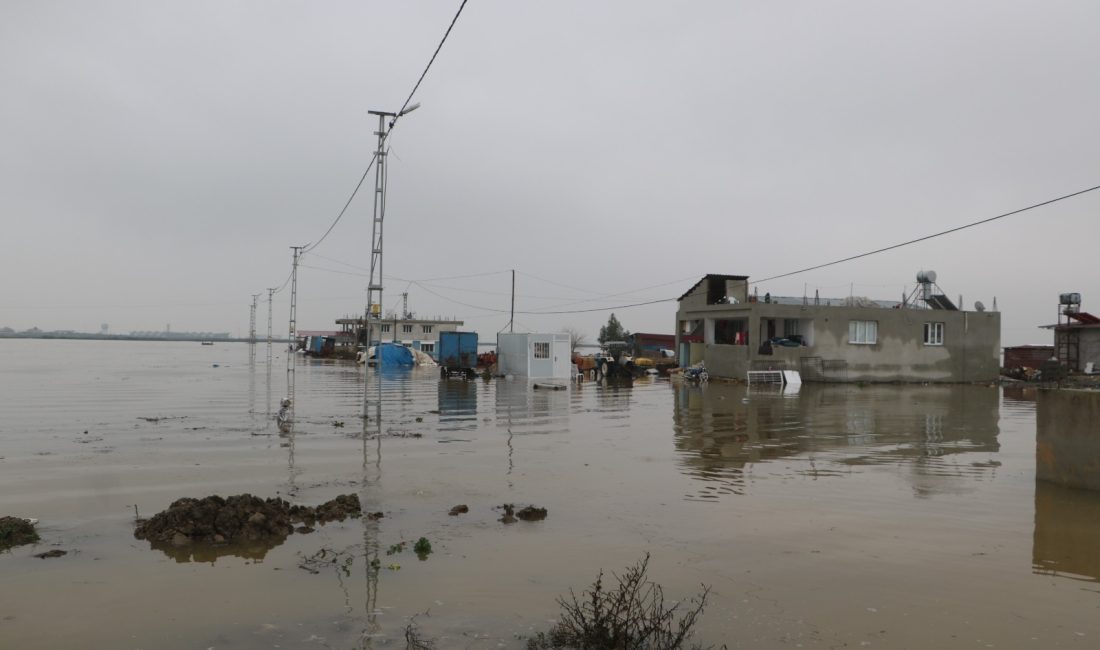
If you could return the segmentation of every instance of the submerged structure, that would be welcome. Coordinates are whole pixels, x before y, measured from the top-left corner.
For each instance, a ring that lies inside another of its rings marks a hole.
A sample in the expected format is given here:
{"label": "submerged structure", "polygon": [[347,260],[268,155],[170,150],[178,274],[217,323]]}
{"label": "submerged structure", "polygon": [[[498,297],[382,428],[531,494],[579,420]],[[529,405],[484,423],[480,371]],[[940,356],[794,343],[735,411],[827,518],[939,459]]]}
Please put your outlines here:
{"label": "submerged structure", "polygon": [[965,311],[948,298],[937,285],[935,271],[918,273],[916,289],[900,301],[874,300],[867,298],[775,297],[750,293],[748,275],[707,274],[679,297],[676,321],[676,354],[681,367],[704,362],[710,376],[745,380],[750,370],[799,370],[804,381],[901,382],[980,382],[996,380],[999,373],[1000,339],[1000,314],[976,302],[974,311]]}

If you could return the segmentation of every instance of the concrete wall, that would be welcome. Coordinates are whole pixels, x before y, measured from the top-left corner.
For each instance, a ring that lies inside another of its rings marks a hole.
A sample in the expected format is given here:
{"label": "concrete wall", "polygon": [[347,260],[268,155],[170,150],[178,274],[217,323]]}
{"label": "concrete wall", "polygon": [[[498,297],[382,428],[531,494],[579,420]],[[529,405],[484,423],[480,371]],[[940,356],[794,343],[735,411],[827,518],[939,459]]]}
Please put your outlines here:
{"label": "concrete wall", "polygon": [[1036,472],[1038,479],[1072,487],[1094,490],[1100,490],[1100,391],[1051,389],[1039,391],[1037,401]]}
{"label": "concrete wall", "polygon": [[717,377],[737,378],[745,379],[748,368],[748,350],[747,346],[704,344],[704,361],[709,375]]}
{"label": "concrete wall", "polygon": [[[798,370],[803,357],[818,357],[827,361],[843,361],[847,366],[845,374],[848,381],[886,382],[981,382],[994,380],[999,376],[1000,338],[1000,314],[996,312],[976,312],[752,303],[687,307],[682,302],[676,321],[699,319],[707,320],[744,318],[748,320],[749,346],[713,345],[713,327],[708,327],[706,364],[711,375],[744,379],[738,360],[746,361],[745,370],[756,360],[772,361],[785,358],[789,368]],[[777,335],[782,335],[782,319],[812,321],[814,344],[795,348],[776,348],[773,355],[758,355],[763,319],[776,319]],[[870,345],[849,343],[849,324],[850,320],[871,320],[878,323],[877,341]],[[926,322],[944,322],[944,345],[924,345],[922,328]],[[739,351],[731,351],[724,348],[743,348]]]}
{"label": "concrete wall", "polygon": [[1100,329],[1086,329],[1081,331],[1079,342],[1079,351],[1080,371],[1084,370],[1088,362],[1094,362],[1094,372],[1100,371]]}

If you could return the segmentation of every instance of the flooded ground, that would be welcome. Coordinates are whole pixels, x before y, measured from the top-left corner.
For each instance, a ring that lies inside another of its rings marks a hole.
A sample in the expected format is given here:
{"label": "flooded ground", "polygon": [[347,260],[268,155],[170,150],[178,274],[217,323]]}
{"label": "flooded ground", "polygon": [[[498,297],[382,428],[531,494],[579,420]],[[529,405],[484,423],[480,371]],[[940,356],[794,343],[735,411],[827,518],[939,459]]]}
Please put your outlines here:
{"label": "flooded ground", "polygon": [[[520,648],[524,637],[549,626],[557,613],[556,596],[587,586],[600,568],[618,570],[651,553],[650,573],[673,599],[712,585],[711,603],[700,624],[698,640],[738,647],[1020,648],[1095,647],[1100,641],[1100,496],[1035,482],[1035,408],[1026,391],[983,387],[807,385],[792,395],[716,383],[701,388],[656,381],[618,389],[589,384],[563,391],[531,391],[524,382],[441,381],[431,369],[389,373],[381,380],[382,420],[363,422],[364,375],[355,366],[301,359],[296,364],[296,425],[282,437],[271,420],[286,386],[286,358],[277,350],[269,379],[264,344],[251,365],[246,344],[0,341],[0,514],[37,517],[43,542],[0,554],[0,647],[205,648],[399,648],[410,616],[443,648]],[[148,518],[179,498],[247,493],[313,506],[343,493],[358,493],[364,509],[384,516],[333,523],[265,545],[203,549],[156,548],[133,537],[135,511]],[[545,520],[501,523],[500,504],[547,507]],[[434,550],[421,561],[410,548],[422,536]],[[63,558],[39,559],[33,555],[52,549],[69,551]],[[458,503],[470,507],[466,514],[447,514]]]}

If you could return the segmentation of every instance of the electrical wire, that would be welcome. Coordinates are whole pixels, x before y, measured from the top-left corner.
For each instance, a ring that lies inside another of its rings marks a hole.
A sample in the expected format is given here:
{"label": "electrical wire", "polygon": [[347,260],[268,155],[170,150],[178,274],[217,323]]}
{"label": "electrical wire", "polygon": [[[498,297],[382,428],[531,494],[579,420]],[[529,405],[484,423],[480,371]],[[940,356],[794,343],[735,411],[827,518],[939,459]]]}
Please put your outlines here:
{"label": "electrical wire", "polygon": [[[1042,207],[1100,189],[1098,185],[1007,212],[942,231],[903,242],[829,262],[785,273],[754,281],[754,285],[807,272],[847,262],[932,239]],[[544,315],[586,313],[604,311],[610,311],[674,301],[679,298],[666,298],[614,306],[573,310],[513,311],[517,314]],[[494,309],[460,302],[434,292],[422,285],[417,285],[436,296],[470,308],[499,313],[509,313],[510,310]]]}
{"label": "electrical wire", "polygon": [[[391,132],[397,120],[404,113],[437,57],[466,5],[467,0],[462,0],[460,5],[425,68],[422,72],[400,109],[391,121],[389,127]],[[315,243],[303,249],[302,254],[308,253],[320,245],[332,231],[342,218],[360,189],[377,158],[376,151],[371,160],[344,206],[322,237]],[[281,291],[290,281],[290,277],[275,293]],[[388,138],[388,132],[383,138]],[[384,204],[382,208],[384,214]]]}
{"label": "electrical wire", "polygon": [[413,97],[423,81],[442,48],[463,10],[468,0],[462,0],[460,5],[451,22],[421,75],[398,112],[391,122],[390,127],[391,131],[399,116],[400,118],[409,105]]}
{"label": "electrical wire", "polygon": [[419,283],[413,282],[417,286],[431,294],[443,299],[469,308],[498,313],[509,313],[533,315],[571,314],[613,310],[672,301],[677,298],[668,298],[617,306],[575,310],[546,311],[530,310],[515,310],[499,309],[475,305],[459,301],[431,290],[430,288]]}
{"label": "electrical wire", "polygon": [[311,251],[322,243],[332,231],[339,222],[346,212],[351,203],[358,193],[377,157],[377,152],[375,152],[358,182],[345,204],[335,219],[323,235],[317,242],[306,248],[302,252],[303,255]]}
{"label": "electrical wire", "polygon": [[754,285],[770,281],[862,258],[928,240],[1011,216],[1091,192],[1100,189],[1100,185],[1091,187],[1008,212],[922,237],[837,260],[785,273],[754,281]]}

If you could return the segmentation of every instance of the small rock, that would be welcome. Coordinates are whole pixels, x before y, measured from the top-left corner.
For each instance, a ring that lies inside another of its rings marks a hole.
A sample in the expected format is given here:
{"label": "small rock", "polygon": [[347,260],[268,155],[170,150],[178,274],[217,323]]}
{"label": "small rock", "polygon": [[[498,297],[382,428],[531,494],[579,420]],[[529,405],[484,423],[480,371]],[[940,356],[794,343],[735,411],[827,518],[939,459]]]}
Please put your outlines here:
{"label": "small rock", "polygon": [[464,514],[469,512],[468,506],[464,504],[460,504],[453,507],[449,512],[449,516],[456,516],[460,514]]}
{"label": "small rock", "polygon": [[306,534],[314,532],[315,529],[312,527],[303,525],[296,528],[295,531],[300,534]]}
{"label": "small rock", "polygon": [[35,554],[34,557],[41,559],[54,558],[63,556],[67,554],[67,551],[58,549],[54,549],[43,553]]}

